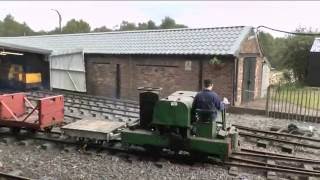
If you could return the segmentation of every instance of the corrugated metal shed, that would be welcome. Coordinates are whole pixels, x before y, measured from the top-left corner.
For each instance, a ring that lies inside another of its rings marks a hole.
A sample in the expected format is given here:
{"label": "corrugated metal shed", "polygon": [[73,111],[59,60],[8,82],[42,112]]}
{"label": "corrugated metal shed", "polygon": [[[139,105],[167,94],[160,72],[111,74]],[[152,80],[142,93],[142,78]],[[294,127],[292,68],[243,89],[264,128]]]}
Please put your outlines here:
{"label": "corrugated metal shed", "polygon": [[320,38],[315,38],[315,39],[311,48],[310,52],[320,52]]}
{"label": "corrugated metal shed", "polygon": [[320,65],[320,38],[315,38],[312,46],[310,50],[310,53],[307,65],[307,72],[306,83],[310,86],[320,87],[320,78],[319,80],[320,72],[319,73]]}
{"label": "corrugated metal shed", "polygon": [[84,53],[115,54],[181,54],[186,55],[190,54],[201,55],[237,55],[240,48],[241,43],[252,30],[252,27],[244,26],[236,26],[232,27],[202,28],[190,29],[192,28],[161,30],[125,31],[126,32],[111,32],[93,33],[71,34],[51,35],[35,36],[9,37],[0,37],[0,42],[7,42],[20,45],[53,50],[53,55],[58,54],[64,54],[65,52],[82,49]]}

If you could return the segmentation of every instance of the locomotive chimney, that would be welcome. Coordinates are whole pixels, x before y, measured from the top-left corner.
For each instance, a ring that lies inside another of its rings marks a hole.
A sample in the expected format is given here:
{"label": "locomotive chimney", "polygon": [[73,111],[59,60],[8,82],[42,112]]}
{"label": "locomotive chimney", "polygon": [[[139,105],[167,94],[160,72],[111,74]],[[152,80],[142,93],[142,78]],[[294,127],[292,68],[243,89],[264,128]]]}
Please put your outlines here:
{"label": "locomotive chimney", "polygon": [[140,87],[139,86],[138,91],[140,91],[139,95],[140,113],[140,127],[144,129],[147,129],[152,120],[153,114],[153,110],[155,105],[158,100],[159,102],[160,91],[163,89],[161,88],[144,87]]}

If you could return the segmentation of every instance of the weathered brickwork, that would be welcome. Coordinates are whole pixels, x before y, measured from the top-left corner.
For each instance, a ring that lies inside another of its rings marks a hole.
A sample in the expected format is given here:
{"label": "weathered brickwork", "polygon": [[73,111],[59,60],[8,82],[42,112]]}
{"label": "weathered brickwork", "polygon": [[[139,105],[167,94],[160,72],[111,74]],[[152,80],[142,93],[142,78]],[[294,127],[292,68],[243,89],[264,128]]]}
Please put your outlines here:
{"label": "weathered brickwork", "polygon": [[232,58],[227,59],[223,58],[222,61],[224,63],[217,65],[209,64],[208,61],[205,62],[203,68],[203,79],[212,79],[214,82],[214,88],[213,88],[220,97],[227,97],[229,101],[232,101],[233,97],[233,89],[234,63],[234,59]]}
{"label": "weathered brickwork", "polygon": [[254,99],[260,97],[261,92],[262,76],[262,72],[263,58],[260,51],[257,41],[256,37],[252,34],[247,37],[246,41],[243,42],[241,46],[239,55],[238,59],[238,74],[237,81],[238,79],[237,88],[237,98],[235,105],[240,105],[242,101],[243,102],[242,96],[242,92],[244,89],[243,85],[243,81],[244,75],[243,76],[244,68],[244,62],[245,58],[250,57],[255,57],[256,59],[255,74],[254,72],[255,78],[254,95]]}
{"label": "weathered brickwork", "polygon": [[[162,87],[163,89],[161,92],[162,96],[166,96],[177,90],[184,90],[197,91],[199,87],[199,60],[192,57],[152,56],[91,56],[86,56],[87,77],[88,93],[112,97],[116,97],[116,65],[120,64],[120,97],[127,99],[136,99],[138,96],[137,88],[142,86],[157,87]],[[186,71],[185,67],[186,61],[191,62],[191,69]],[[103,70],[96,68],[104,66],[106,68]]]}
{"label": "weathered brickwork", "polygon": [[257,57],[256,71],[255,86],[255,90],[254,97],[255,99],[259,98],[261,94],[262,78],[262,73],[263,63],[263,59],[261,57]]}
{"label": "weathered brickwork", "polygon": [[242,92],[243,86],[242,88],[243,80],[243,64],[244,58],[239,58],[238,61],[238,68],[237,66],[238,74],[237,72],[238,76],[236,77],[237,79],[237,95],[235,103],[235,105],[240,105],[242,100]]}
{"label": "weathered brickwork", "polygon": [[[208,56],[189,56],[157,55],[95,55],[93,54],[85,56],[87,77],[87,89],[89,94],[101,95],[111,97],[116,97],[117,93],[117,87],[120,94],[120,98],[127,99],[137,100],[138,94],[137,88],[142,86],[157,87],[162,87],[161,96],[164,97],[178,90],[198,91],[202,86],[203,79],[212,79],[214,82],[214,90],[222,97],[227,97],[231,103],[234,99],[236,105],[241,103],[242,99],[243,63],[245,57],[257,57],[256,59],[254,97],[259,97],[261,90],[262,64],[262,60],[255,38],[249,37],[243,44],[239,53],[239,57],[217,57],[222,60],[222,64],[216,65],[208,63],[212,57]],[[117,86],[117,79],[121,80]],[[119,67],[117,73],[117,64]]]}

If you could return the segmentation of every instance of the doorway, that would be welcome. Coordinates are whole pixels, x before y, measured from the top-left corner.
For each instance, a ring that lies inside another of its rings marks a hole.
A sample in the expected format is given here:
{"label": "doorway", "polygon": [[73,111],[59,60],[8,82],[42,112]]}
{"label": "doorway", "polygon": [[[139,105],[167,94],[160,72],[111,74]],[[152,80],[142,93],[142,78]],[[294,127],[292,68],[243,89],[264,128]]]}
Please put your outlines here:
{"label": "doorway", "polygon": [[242,99],[242,103],[245,103],[253,100],[254,98],[255,77],[256,63],[256,57],[246,57],[245,59],[244,57],[243,70],[243,78]]}

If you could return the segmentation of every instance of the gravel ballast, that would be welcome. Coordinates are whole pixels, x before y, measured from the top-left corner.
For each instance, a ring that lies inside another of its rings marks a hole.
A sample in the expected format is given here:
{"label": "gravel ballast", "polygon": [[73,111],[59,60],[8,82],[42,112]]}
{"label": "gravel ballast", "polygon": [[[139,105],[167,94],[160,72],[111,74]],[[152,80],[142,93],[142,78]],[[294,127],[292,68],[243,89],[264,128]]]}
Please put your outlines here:
{"label": "gravel ballast", "polygon": [[[34,143],[26,146],[17,145],[17,141],[6,144],[0,143],[0,172],[21,171],[22,175],[36,179],[115,179],[192,179],[215,179],[222,180],[229,179],[256,180],[265,179],[265,174],[252,170],[240,170],[239,176],[230,176],[226,167],[210,164],[196,163],[192,165],[169,161],[168,159],[162,159],[159,161],[155,161],[135,156],[126,157],[120,154],[112,154],[106,151],[98,152],[84,153],[72,148],[67,153],[60,148],[41,149],[41,144]],[[230,114],[227,116],[230,123],[235,124],[263,129],[267,129],[274,125],[286,126],[291,122],[295,123],[302,126],[314,126],[316,130],[320,128],[320,124],[315,124],[283,120],[268,118],[263,116],[239,115]],[[311,155],[307,152],[301,152],[297,151],[296,154],[306,157],[319,157],[319,152],[312,153]],[[247,148],[258,149],[253,142],[249,140],[241,145]],[[279,152],[278,148],[274,147],[267,147],[269,151]]]}

